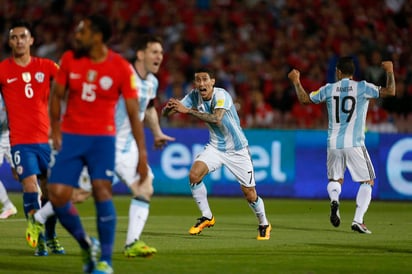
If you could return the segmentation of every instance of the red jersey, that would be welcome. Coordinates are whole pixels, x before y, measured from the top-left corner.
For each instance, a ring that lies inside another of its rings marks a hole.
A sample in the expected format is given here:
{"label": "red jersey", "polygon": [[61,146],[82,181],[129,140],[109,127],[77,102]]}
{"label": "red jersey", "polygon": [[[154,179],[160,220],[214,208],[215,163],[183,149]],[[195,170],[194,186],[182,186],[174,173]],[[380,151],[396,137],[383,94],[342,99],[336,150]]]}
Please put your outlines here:
{"label": "red jersey", "polygon": [[109,50],[107,58],[104,61],[97,63],[92,62],[88,57],[75,58],[73,51],[68,51],[64,53],[61,60],[60,69],[55,79],[57,83],[68,88],[68,94],[66,110],[63,116],[61,128],[63,132],[69,133],[89,135],[115,135],[115,124],[114,117],[115,107],[120,94],[126,99],[138,97],[135,77],[130,64],[122,57],[113,51]]}
{"label": "red jersey", "polygon": [[11,145],[24,144],[48,143],[50,123],[48,109],[51,78],[55,76],[58,69],[58,65],[49,59],[35,57],[31,57],[30,63],[24,67],[16,64],[13,58],[6,59],[0,63],[0,82],[1,90],[5,104],[8,117],[10,132],[10,141]]}

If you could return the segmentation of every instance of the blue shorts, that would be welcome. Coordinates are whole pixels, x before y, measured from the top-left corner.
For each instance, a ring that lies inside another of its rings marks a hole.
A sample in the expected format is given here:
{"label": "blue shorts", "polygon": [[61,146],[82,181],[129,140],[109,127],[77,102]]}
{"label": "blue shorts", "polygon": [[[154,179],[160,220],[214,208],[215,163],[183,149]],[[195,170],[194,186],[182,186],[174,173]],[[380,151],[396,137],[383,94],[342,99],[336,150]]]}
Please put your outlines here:
{"label": "blue shorts", "polygon": [[56,183],[60,183],[74,187],[79,187],[79,178],[83,168],[85,165],[87,167],[91,180],[100,179],[107,180],[113,183],[115,159],[115,136],[106,136],[82,135],[63,133],[62,136],[62,146],[60,151],[56,155],[52,165],[48,182],[51,184]]}
{"label": "blue shorts", "polygon": [[51,149],[49,143],[44,143],[40,144],[23,144],[12,146],[11,149],[12,160],[20,181],[29,176],[34,175],[47,176],[51,154]]}

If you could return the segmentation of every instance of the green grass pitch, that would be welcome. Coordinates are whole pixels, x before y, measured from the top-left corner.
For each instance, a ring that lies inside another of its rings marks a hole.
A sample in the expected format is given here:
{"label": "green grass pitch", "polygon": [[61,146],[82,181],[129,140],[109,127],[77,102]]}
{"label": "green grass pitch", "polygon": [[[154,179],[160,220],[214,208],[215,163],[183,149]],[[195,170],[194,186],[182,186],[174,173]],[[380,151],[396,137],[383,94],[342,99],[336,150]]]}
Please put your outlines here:
{"label": "green grass pitch", "polygon": [[[243,198],[234,198],[212,197],[210,203],[216,219],[215,227],[205,229],[200,235],[192,236],[188,234],[189,227],[194,224],[199,212],[191,197],[153,197],[150,216],[141,239],[158,249],[158,254],[150,258],[125,258],[122,253],[124,243],[126,236],[129,196],[115,196],[118,219],[116,239],[114,251],[114,269],[116,274],[145,273],[179,274],[214,273],[347,273],[412,273],[412,202],[373,201],[365,218],[365,222],[374,234],[366,235],[351,231],[350,227],[354,212],[355,204],[352,200],[342,200],[340,210],[342,221],[340,228],[334,228],[329,222],[329,204],[327,200],[264,199],[267,213],[273,227],[271,240],[267,241],[257,241],[257,220]],[[51,273],[56,274],[83,273],[79,247],[72,237],[58,223],[58,235],[66,250],[67,255],[57,255],[51,254],[47,257],[35,257],[32,250],[26,243],[24,237],[26,225],[21,205],[22,193],[11,193],[11,197],[20,210],[17,216],[7,220],[0,221],[0,274],[42,274]],[[77,205],[86,229],[91,235],[96,236],[93,202],[91,198],[87,202]]]}

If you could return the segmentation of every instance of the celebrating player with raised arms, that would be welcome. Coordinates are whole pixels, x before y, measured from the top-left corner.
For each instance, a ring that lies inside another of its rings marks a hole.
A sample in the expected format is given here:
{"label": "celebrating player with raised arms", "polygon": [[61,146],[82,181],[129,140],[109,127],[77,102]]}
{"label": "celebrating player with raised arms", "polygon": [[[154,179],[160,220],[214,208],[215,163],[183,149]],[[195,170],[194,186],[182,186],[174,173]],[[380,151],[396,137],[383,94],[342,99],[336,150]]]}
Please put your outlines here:
{"label": "celebrating player with raised arms", "polygon": [[341,222],[339,208],[339,198],[346,168],[348,168],[353,180],[360,183],[356,199],[356,208],[351,227],[352,230],[361,233],[372,234],[364,223],[364,218],[372,198],[372,188],[374,184],[375,174],[373,166],[365,145],[365,138],[366,118],[369,101],[381,97],[395,96],[395,80],[393,70],[393,64],[390,60],[382,62],[382,68],[386,71],[387,87],[381,87],[365,81],[355,81],[353,77],[355,70],[354,62],[352,57],[341,57],[338,61],[336,67],[337,82],[327,84],[308,94],[300,82],[300,72],[294,68],[288,75],[296,92],[299,101],[303,104],[313,104],[326,103],[328,114],[327,174],[328,178],[327,190],[330,198],[330,223],[337,228]]}

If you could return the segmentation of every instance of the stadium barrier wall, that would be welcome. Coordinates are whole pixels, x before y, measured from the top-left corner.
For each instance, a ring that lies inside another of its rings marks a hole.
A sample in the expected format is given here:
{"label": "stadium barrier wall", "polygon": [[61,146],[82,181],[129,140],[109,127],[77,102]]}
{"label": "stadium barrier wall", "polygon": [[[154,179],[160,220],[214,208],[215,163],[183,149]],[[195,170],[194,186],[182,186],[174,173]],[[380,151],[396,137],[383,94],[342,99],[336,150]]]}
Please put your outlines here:
{"label": "stadium barrier wall", "polygon": [[[265,197],[305,198],[310,199],[324,199],[328,197],[326,190],[327,179],[326,172],[326,144],[327,132],[322,130],[244,130],[249,140],[249,146],[255,168],[255,175],[258,193]],[[412,134],[383,134],[368,132],[366,136],[366,145],[375,168],[376,178],[372,195],[374,199],[389,200],[412,200]],[[188,186],[188,173],[191,165],[196,156],[204,147],[208,140],[208,129],[164,129],[167,134],[175,137],[176,141],[168,144],[163,150],[154,150],[151,132],[146,131],[149,160],[153,172],[155,176],[154,185],[156,195],[190,195],[190,190]],[[241,196],[239,185],[234,178],[226,168],[222,168],[206,176],[205,181],[209,195],[220,196]],[[0,169],[0,178],[5,184],[7,191],[21,191],[21,185],[14,180],[11,174],[9,165],[5,163]],[[359,184],[353,182],[347,171],[341,195],[342,199],[355,199]],[[114,193],[123,194],[130,192],[123,183],[116,183],[114,187]]]}

